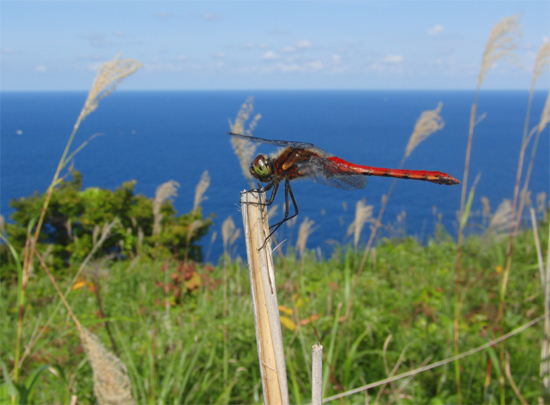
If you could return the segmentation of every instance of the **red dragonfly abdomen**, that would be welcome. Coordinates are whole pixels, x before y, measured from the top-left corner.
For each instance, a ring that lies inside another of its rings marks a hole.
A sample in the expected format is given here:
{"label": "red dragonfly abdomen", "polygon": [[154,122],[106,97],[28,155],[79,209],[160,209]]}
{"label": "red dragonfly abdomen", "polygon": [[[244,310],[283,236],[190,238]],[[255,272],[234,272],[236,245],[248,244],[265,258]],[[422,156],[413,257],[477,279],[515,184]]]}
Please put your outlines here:
{"label": "red dragonfly abdomen", "polygon": [[393,169],[365,166],[354,164],[346,161],[337,157],[329,157],[328,159],[337,164],[341,170],[350,173],[365,175],[380,176],[427,181],[440,184],[451,185],[455,185],[460,183],[459,181],[446,173],[438,171],[415,170]]}

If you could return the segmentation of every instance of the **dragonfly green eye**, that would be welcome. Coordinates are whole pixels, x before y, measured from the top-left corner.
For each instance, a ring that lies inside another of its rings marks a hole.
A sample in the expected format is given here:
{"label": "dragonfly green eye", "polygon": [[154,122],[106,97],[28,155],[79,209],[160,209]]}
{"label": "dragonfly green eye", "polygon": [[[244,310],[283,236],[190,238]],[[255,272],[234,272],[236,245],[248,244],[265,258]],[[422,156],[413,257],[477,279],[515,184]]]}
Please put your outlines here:
{"label": "dragonfly green eye", "polygon": [[256,178],[262,182],[267,182],[272,175],[271,162],[269,157],[265,155],[259,154],[250,165],[250,173]]}

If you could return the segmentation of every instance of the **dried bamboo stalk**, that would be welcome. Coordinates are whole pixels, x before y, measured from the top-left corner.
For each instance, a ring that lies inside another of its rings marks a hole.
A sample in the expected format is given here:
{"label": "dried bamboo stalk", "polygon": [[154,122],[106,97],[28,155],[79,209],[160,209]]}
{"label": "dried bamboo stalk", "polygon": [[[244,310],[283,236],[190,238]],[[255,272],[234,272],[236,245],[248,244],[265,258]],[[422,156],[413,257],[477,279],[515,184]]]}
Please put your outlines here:
{"label": "dried bamboo stalk", "polygon": [[241,205],[245,235],[253,304],[257,346],[264,397],[264,404],[289,404],[289,400],[284,351],[273,266],[271,244],[269,240],[263,248],[259,249],[264,243],[265,238],[269,235],[269,229],[266,206],[257,205],[260,201],[257,193],[243,192],[241,196]]}

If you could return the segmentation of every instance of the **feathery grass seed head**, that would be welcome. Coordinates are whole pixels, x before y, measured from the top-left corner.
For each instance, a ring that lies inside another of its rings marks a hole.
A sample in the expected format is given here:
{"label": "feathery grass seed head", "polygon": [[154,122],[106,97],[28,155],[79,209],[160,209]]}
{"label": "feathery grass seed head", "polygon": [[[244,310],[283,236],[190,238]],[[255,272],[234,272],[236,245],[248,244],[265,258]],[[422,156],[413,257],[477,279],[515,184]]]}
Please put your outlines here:
{"label": "feathery grass seed head", "polygon": [[94,388],[94,392],[99,404],[104,405],[131,405],[136,403],[132,396],[132,389],[130,380],[127,374],[127,370],[124,364],[119,358],[105,348],[99,338],[81,325],[77,323],[78,332],[93,372]]}
{"label": "feathery grass seed head", "polygon": [[240,229],[236,229],[235,223],[230,215],[224,221],[222,225],[222,234],[224,249],[224,253],[228,254],[232,246],[236,240],[240,235]]}
{"label": "feathery grass seed head", "polygon": [[177,196],[177,188],[181,186],[179,183],[173,180],[164,183],[157,187],[153,204],[153,212],[154,218],[153,231],[153,235],[160,233],[160,224],[162,219],[162,215],[160,211],[162,204],[171,198]]}
{"label": "feathery grass seed head", "polygon": [[[230,141],[237,156],[242,170],[245,177],[253,187],[254,180],[249,170],[249,166],[254,156],[257,145],[240,138],[231,137]],[[252,136],[252,132],[255,128],[262,115],[257,114],[248,125],[248,129],[245,129],[246,122],[249,118],[253,110],[253,98],[250,96],[242,106],[238,113],[234,123],[229,120],[229,125],[231,132],[245,135]]]}
{"label": "feathery grass seed head", "polygon": [[203,196],[210,184],[211,179],[207,170],[202,173],[200,180],[195,189],[195,193],[193,211],[197,209],[203,201],[208,198]]}
{"label": "feathery grass seed head", "polygon": [[540,76],[547,70],[550,63],[550,40],[546,40],[540,48],[535,61],[533,76],[532,83],[532,88],[534,86]]}
{"label": "feathery grass seed head", "polygon": [[348,227],[346,236],[354,235],[354,246],[357,247],[361,234],[364,224],[368,221],[372,219],[373,207],[372,205],[366,205],[366,199],[363,198],[356,203],[355,217],[354,220]]}
{"label": "feathery grass seed head", "polygon": [[117,55],[114,59],[101,65],[99,68],[81,113],[78,121],[82,120],[97,108],[99,101],[111,93],[116,88],[118,84],[128,76],[134,73],[138,68],[142,67],[141,63],[132,59],[127,59],[119,60]]}
{"label": "feathery grass seed head", "polygon": [[302,257],[305,250],[307,240],[312,233],[316,230],[313,228],[314,221],[306,217],[299,227],[298,238],[296,244],[296,250]]}
{"label": "feathery grass seed head", "polygon": [[488,71],[501,59],[507,59],[513,62],[517,62],[517,58],[513,53],[518,44],[517,40],[522,35],[518,15],[504,18],[497,24],[493,28],[490,34],[482,59],[482,63],[477,83],[478,90],[479,89]]}
{"label": "feathery grass seed head", "polygon": [[413,132],[409,140],[404,157],[405,158],[409,157],[415,148],[430,135],[438,130],[442,130],[444,126],[444,122],[442,118],[439,114],[442,108],[442,102],[439,103],[435,110],[427,110],[423,112],[417,121]]}

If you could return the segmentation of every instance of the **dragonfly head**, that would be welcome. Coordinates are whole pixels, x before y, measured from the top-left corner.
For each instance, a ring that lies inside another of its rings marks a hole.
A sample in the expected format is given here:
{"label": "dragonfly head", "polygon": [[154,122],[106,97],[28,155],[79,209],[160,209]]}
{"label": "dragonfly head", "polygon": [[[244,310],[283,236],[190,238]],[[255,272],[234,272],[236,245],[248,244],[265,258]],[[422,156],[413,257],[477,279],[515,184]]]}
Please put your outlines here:
{"label": "dragonfly head", "polygon": [[261,182],[265,183],[270,181],[273,175],[273,164],[271,158],[268,156],[263,154],[259,154],[253,161],[250,166],[250,174]]}

